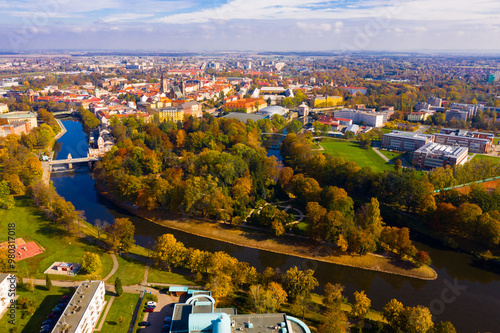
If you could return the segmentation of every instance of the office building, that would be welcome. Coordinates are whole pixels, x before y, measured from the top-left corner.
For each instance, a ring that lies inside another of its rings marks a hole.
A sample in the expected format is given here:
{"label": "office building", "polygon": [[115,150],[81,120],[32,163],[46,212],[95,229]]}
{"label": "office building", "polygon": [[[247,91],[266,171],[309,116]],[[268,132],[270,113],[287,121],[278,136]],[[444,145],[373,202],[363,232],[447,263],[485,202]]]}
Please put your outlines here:
{"label": "office building", "polygon": [[387,119],[387,114],[384,114],[376,112],[367,112],[351,109],[342,109],[342,110],[334,112],[334,118],[340,118],[351,119],[353,123],[360,125],[364,125],[374,127],[382,127],[384,124],[384,118]]}
{"label": "office building", "polygon": [[425,145],[434,141],[432,135],[394,130],[390,133],[384,134],[382,141],[382,147],[389,149],[404,151],[414,151]]}
{"label": "office building", "polygon": [[452,167],[459,164],[463,164],[467,162],[468,152],[468,148],[466,147],[442,145],[442,144],[431,142],[417,149],[413,154],[412,164],[417,167],[424,168],[429,168],[444,167],[448,166]]}
{"label": "office building", "polygon": [[493,143],[494,135],[489,133],[473,132],[468,131],[464,130],[444,128],[445,129],[441,129],[440,133],[435,133],[434,136],[435,137],[434,142],[446,145],[457,145],[463,147],[467,147],[471,153],[487,153],[491,147]]}

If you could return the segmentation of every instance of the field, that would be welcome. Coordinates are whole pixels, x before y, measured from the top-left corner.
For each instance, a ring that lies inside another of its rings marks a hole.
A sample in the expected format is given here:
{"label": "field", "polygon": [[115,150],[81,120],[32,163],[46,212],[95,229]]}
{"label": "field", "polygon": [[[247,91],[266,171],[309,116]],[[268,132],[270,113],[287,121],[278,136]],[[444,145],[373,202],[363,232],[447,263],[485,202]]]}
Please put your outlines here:
{"label": "field", "polygon": [[36,286],[33,292],[32,291],[18,290],[16,294],[20,297],[27,297],[27,298],[35,301],[35,307],[36,309],[33,316],[24,315],[23,310],[17,309],[15,315],[15,325],[9,324],[9,316],[4,315],[0,321],[0,332],[8,332],[14,325],[17,329],[17,332],[27,333],[40,331],[41,324],[51,312],[51,311],[58,303],[62,295],[71,294],[71,289],[67,288],[63,288],[53,287],[51,291],[46,290],[45,286]]}
{"label": "field", "polygon": [[175,273],[159,270],[153,267],[150,267],[148,277],[148,284],[161,283],[175,284],[184,285],[193,285],[194,283],[186,278],[185,276]]}
{"label": "field", "polygon": [[[15,223],[15,238],[22,237],[26,242],[35,241],[40,247],[44,249],[44,252],[33,257],[22,260],[17,263],[17,271],[21,273],[25,278],[28,273],[32,277],[43,279],[46,276],[42,273],[55,261],[75,262],[80,263],[85,252],[90,252],[97,253],[100,257],[102,262],[101,277],[105,276],[112,270],[112,260],[110,255],[97,246],[77,237],[70,236],[53,222],[44,217],[41,211],[33,206],[30,200],[26,197],[22,197],[15,200],[16,206],[10,210],[0,210],[0,242],[7,241],[7,225],[10,223]],[[74,277],[59,275],[52,275],[52,279],[72,279],[81,280],[88,279],[89,276],[82,274],[78,274]]]}
{"label": "field", "polygon": [[[130,320],[133,314],[136,305],[139,298],[139,294],[133,294],[125,293],[120,297],[115,297],[110,309],[105,319],[104,323],[100,332],[104,333],[121,332],[126,332],[128,329],[130,324]],[[120,324],[120,317],[123,317],[123,320]]]}
{"label": "field", "polygon": [[405,160],[405,153],[388,151],[387,150],[379,149],[379,151],[391,161],[394,162],[398,159],[400,159],[402,162],[404,158]]}
{"label": "field", "polygon": [[498,157],[486,155],[478,154],[476,154],[473,159],[489,159],[494,160],[500,162],[500,158]]}
{"label": "field", "polygon": [[353,161],[361,167],[370,166],[373,171],[380,172],[388,170],[393,170],[393,165],[385,162],[373,149],[365,150],[360,147],[356,142],[346,141],[334,142],[336,141],[325,141],[320,144],[324,148],[324,152],[336,157],[341,157],[348,161]]}

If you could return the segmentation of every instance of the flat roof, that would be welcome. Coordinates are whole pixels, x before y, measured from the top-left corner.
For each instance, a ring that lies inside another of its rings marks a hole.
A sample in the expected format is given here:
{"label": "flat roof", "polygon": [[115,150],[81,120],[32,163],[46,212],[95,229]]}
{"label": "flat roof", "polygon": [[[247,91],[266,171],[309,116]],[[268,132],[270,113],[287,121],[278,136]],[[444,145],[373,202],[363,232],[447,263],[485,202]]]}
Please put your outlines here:
{"label": "flat roof", "polygon": [[398,137],[404,137],[418,139],[430,139],[434,136],[430,134],[417,133],[413,132],[409,132],[403,131],[394,130],[390,133],[383,134],[385,135],[383,136]]}
{"label": "flat roof", "polygon": [[[291,332],[289,324],[287,320],[286,314],[282,313],[275,314],[256,314],[234,315],[230,317],[232,322],[234,320],[234,327],[232,327],[232,332],[236,332],[243,331],[247,333],[276,333],[276,327],[283,327],[287,329],[287,332]],[[284,323],[284,326],[281,324]]]}
{"label": "flat roof", "polygon": [[183,304],[179,303],[175,304],[171,323],[171,332],[187,332],[189,328],[188,322],[189,314],[191,314],[193,306],[189,304]]}
{"label": "flat roof", "polygon": [[169,292],[188,292],[188,287],[175,286],[171,286],[170,288],[169,286]]}
{"label": "flat roof", "polygon": [[269,115],[246,113],[232,112],[228,114],[223,116],[222,118],[226,118],[235,119],[239,120],[245,123],[250,119],[254,121],[257,121],[265,118]]}
{"label": "flat roof", "polygon": [[414,151],[417,153],[424,153],[444,156],[447,157],[453,156],[456,157],[460,156],[465,153],[465,154],[469,152],[467,147],[452,146],[435,143],[429,143]]}
{"label": "flat roof", "polygon": [[60,332],[69,333],[75,332],[92,299],[99,288],[100,284],[105,284],[101,281],[82,281],[70,300],[52,331],[52,333],[56,333]]}

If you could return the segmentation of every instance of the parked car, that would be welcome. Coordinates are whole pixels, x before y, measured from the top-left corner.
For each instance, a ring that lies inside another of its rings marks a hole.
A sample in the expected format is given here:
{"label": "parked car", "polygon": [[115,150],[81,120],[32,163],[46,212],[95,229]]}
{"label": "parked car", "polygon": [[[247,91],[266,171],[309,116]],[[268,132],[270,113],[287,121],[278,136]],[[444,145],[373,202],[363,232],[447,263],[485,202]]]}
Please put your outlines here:
{"label": "parked car", "polygon": [[154,310],[154,308],[150,307],[146,307],[144,310],[144,312],[153,312]]}
{"label": "parked car", "polygon": [[164,322],[166,323],[170,323],[172,319],[172,318],[167,316],[166,318],[165,316]]}
{"label": "parked car", "polygon": [[151,323],[149,322],[144,321],[142,322],[141,322],[137,325],[141,327],[146,327],[151,326]]}
{"label": "parked car", "polygon": [[148,301],[147,304],[147,306],[152,306],[156,307],[157,305],[157,303],[153,301]]}
{"label": "parked car", "polygon": [[48,319],[52,318],[56,318],[58,316],[54,313],[50,313],[47,317]]}
{"label": "parked car", "polygon": [[69,295],[65,295],[61,297],[61,300],[66,300],[66,301],[70,299],[70,296]]}

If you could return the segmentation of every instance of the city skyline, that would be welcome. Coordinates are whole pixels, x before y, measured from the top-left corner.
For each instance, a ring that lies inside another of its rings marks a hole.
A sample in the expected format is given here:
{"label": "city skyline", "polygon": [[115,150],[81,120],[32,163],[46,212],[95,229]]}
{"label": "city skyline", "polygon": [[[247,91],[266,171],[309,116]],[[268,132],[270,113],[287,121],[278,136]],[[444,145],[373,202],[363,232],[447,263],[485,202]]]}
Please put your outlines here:
{"label": "city skyline", "polygon": [[500,3],[490,0],[474,3],[463,0],[414,1],[343,0],[335,1],[313,0],[274,0],[249,2],[241,0],[215,1],[158,1],[90,0],[82,3],[72,0],[12,1],[0,0],[4,20],[0,25],[0,47],[4,52],[38,50],[68,49],[75,50],[141,50],[162,51],[177,50],[294,51],[414,51],[499,52],[500,48],[491,42],[500,37]]}

